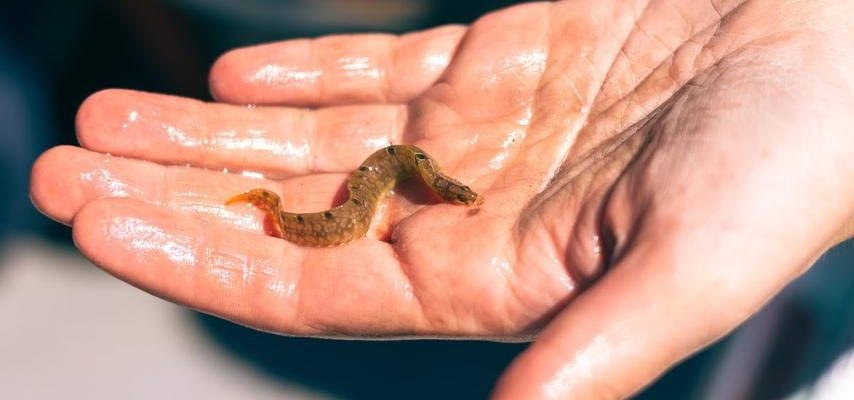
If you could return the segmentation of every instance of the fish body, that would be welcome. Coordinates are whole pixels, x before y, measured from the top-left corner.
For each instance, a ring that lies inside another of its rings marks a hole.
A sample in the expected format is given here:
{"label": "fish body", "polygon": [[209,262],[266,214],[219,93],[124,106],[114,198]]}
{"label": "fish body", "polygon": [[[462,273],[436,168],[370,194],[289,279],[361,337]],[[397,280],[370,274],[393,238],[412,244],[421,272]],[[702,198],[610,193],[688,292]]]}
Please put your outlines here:
{"label": "fish body", "polygon": [[407,145],[392,145],[373,152],[352,174],[348,182],[349,197],[343,204],[325,211],[309,213],[294,213],[283,211],[280,197],[275,193],[265,189],[254,189],[230,198],[226,203],[248,202],[265,211],[273,221],[275,235],[297,244],[318,247],[337,246],[365,236],[380,202],[399,182],[411,178],[421,179],[429,188],[447,202],[469,205],[480,205],[483,199],[469,187],[443,173],[435,160],[418,147]]}

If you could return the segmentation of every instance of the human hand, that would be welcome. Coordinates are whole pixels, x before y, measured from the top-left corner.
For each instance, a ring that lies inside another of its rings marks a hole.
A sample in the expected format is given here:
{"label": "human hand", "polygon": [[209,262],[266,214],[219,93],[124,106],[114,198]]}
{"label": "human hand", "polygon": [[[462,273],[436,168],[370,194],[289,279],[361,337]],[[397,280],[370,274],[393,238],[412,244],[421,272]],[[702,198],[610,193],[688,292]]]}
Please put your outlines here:
{"label": "human hand", "polygon": [[[296,335],[367,337],[431,336],[536,341],[500,380],[495,397],[622,397],[633,393],[681,358],[732,329],[835,242],[851,236],[854,211],[854,138],[850,133],[852,36],[845,26],[846,11],[814,2],[579,1],[522,5],[488,15],[469,27],[446,27],[399,37],[383,35],[334,36],[311,41],[299,40],[235,50],[218,60],[211,73],[211,90],[222,103],[257,104],[249,107],[118,90],[96,93],[80,107],[77,132],[84,149],[60,146],[45,153],[33,168],[31,195],[37,207],[52,218],[73,224],[75,241],[83,254],[111,274],[163,298],[263,330]],[[249,207],[223,207],[225,198],[260,185],[283,195],[286,210],[315,211],[329,207],[348,175],[369,153],[389,143],[415,143],[433,155],[448,172],[486,196],[479,213],[449,204],[426,205],[416,195],[391,197],[366,239],[330,249],[303,248],[265,234],[260,212]],[[239,170],[263,171],[264,178]]]}

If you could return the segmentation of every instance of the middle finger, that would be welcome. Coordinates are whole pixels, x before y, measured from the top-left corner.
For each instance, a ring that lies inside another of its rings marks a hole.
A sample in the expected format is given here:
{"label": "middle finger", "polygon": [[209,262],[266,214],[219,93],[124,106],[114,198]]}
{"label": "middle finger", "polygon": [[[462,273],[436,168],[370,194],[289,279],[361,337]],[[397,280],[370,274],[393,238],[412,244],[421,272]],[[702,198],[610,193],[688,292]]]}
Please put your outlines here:
{"label": "middle finger", "polygon": [[186,164],[206,168],[260,171],[274,177],[330,172],[349,172],[376,149],[399,142],[407,117],[406,107],[397,105],[367,105],[332,107],[315,110],[281,107],[255,107],[207,103],[191,99],[126,90],[113,89],[99,92],[89,97],[80,107],[77,118],[77,134],[82,146],[94,151],[158,162],[164,164]]}

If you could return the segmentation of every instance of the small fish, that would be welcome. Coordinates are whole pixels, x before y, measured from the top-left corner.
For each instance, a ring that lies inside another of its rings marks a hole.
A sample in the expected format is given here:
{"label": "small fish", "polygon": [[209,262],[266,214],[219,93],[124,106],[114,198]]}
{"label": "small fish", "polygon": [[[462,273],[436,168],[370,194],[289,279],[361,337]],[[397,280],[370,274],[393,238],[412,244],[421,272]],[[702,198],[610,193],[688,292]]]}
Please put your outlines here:
{"label": "small fish", "polygon": [[282,210],[280,197],[276,193],[263,189],[254,189],[227,199],[226,205],[242,202],[250,203],[266,212],[273,219],[275,235],[301,245],[320,247],[337,246],[365,236],[379,203],[397,183],[411,177],[418,177],[445,201],[453,203],[478,206],[483,203],[483,198],[466,185],[442,173],[436,161],[418,147],[406,145],[392,145],[377,151],[367,158],[352,174],[348,182],[349,198],[342,204],[326,211],[311,213],[290,213]]}

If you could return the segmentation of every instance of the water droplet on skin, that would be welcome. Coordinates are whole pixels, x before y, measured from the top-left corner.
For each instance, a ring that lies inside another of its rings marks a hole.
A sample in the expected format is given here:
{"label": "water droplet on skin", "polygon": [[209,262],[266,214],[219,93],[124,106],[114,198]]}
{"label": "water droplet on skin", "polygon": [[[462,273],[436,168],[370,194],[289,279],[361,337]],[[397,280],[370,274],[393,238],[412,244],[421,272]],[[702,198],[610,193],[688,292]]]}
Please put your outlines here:
{"label": "water droplet on skin", "polygon": [[137,262],[144,265],[149,259],[165,256],[179,268],[192,266],[195,262],[195,255],[193,249],[193,237],[172,234],[155,225],[153,225],[142,219],[130,217],[120,217],[112,220],[108,228],[110,237],[117,241],[127,251],[136,255]]}
{"label": "water droplet on skin", "polygon": [[266,65],[258,70],[248,78],[248,83],[259,84],[263,84],[269,86],[303,86],[311,84],[317,81],[322,72],[318,71],[312,71],[300,70],[295,67],[276,65]]}
{"label": "water droplet on skin", "polygon": [[592,238],[593,249],[593,253],[597,258],[597,259],[601,256],[602,252],[602,242],[599,236],[594,234]]}
{"label": "water droplet on skin", "polygon": [[252,171],[241,171],[241,176],[254,179],[263,179],[264,177],[265,176],[261,173]]}
{"label": "water droplet on skin", "polygon": [[502,257],[495,256],[491,259],[490,263],[495,272],[499,273],[500,275],[505,276],[509,275],[512,271],[510,264],[508,260]]}
{"label": "water droplet on skin", "polygon": [[257,107],[255,104],[247,104],[246,107],[248,109],[253,109]]}
{"label": "water droplet on skin", "polygon": [[515,144],[516,141],[525,138],[526,134],[524,130],[519,129],[511,132],[504,141],[501,146],[503,148],[508,148],[511,144]]}
{"label": "water droplet on skin", "polygon": [[368,138],[363,140],[362,143],[366,148],[373,149],[377,149],[385,147],[391,144],[387,138],[383,137],[377,138]]}
{"label": "water droplet on skin", "polygon": [[306,140],[298,141],[287,141],[283,143],[275,140],[270,140],[266,131],[255,129],[249,129],[244,132],[238,132],[235,130],[230,130],[213,133],[212,142],[217,144],[217,146],[236,151],[246,151],[265,152],[277,156],[282,156],[297,159],[303,159],[308,156],[310,152],[310,148]]}
{"label": "water droplet on skin", "polygon": [[489,167],[494,170],[500,169],[504,166],[504,162],[508,159],[509,155],[507,151],[502,151],[492,158],[489,163]]}
{"label": "water droplet on skin", "polygon": [[126,120],[121,126],[123,129],[127,129],[131,124],[136,122],[139,118],[139,114],[137,110],[133,110],[128,113],[128,116]]}
{"label": "water droplet on skin", "polygon": [[380,71],[375,62],[370,57],[344,57],[339,59],[337,63],[340,69],[348,76],[367,77],[369,78],[378,79],[380,75]]}
{"label": "water droplet on skin", "polygon": [[229,172],[228,168],[223,168],[221,172],[225,174],[229,173]]}

